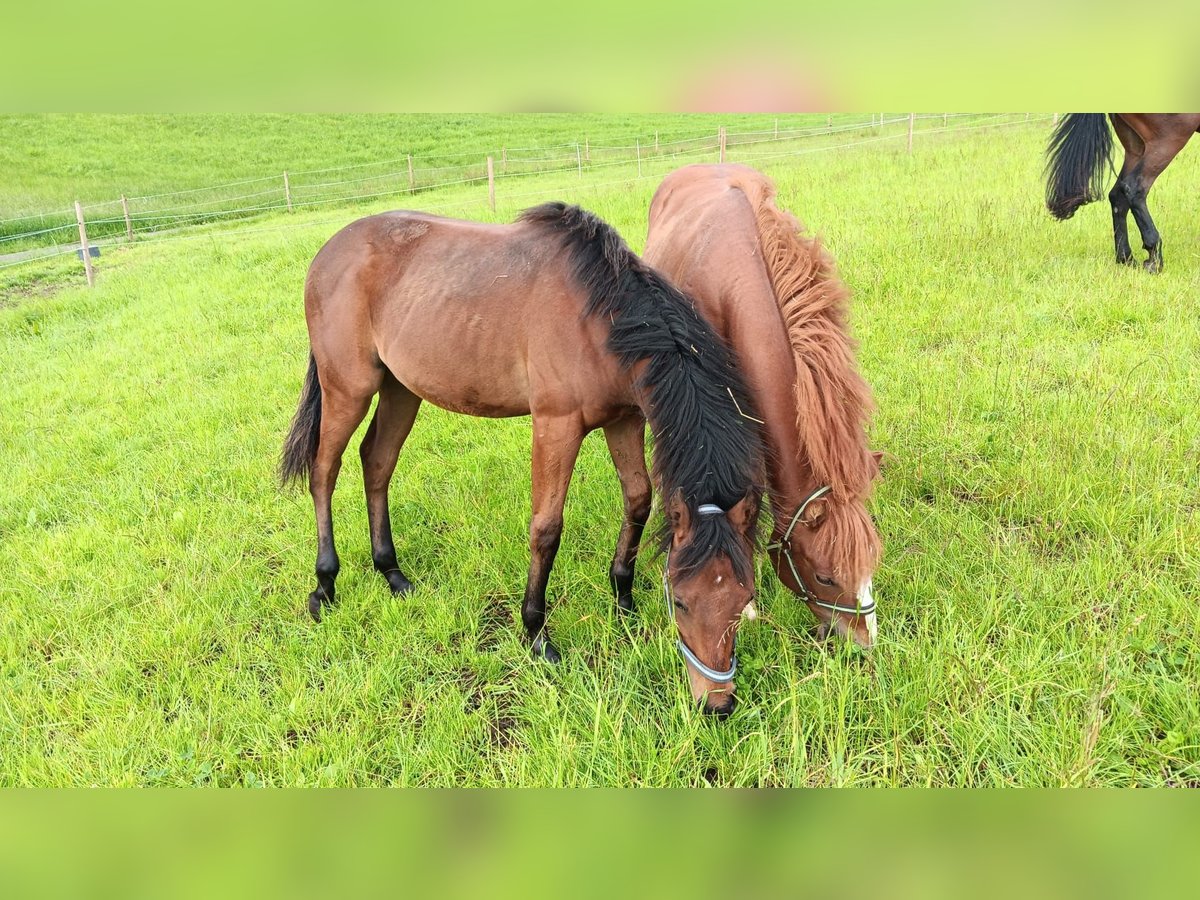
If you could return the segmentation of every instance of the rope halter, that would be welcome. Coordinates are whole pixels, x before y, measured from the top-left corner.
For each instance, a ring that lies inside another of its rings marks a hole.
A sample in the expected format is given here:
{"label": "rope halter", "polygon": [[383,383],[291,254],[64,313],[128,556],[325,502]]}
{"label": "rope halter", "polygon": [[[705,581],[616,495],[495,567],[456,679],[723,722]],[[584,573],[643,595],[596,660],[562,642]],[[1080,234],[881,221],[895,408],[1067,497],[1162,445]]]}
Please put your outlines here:
{"label": "rope halter", "polygon": [[790,539],[793,531],[809,505],[814,501],[831,492],[831,487],[827,485],[815,489],[801,504],[792,518],[780,542],[768,545],[767,551],[777,550],[781,551],[788,565],[795,582],[800,589],[801,596],[810,604],[833,611],[856,616],[869,615],[875,611],[875,603],[872,596],[869,582],[864,592],[865,596],[858,596],[854,606],[825,601],[819,598],[807,585],[797,569],[793,560]]}

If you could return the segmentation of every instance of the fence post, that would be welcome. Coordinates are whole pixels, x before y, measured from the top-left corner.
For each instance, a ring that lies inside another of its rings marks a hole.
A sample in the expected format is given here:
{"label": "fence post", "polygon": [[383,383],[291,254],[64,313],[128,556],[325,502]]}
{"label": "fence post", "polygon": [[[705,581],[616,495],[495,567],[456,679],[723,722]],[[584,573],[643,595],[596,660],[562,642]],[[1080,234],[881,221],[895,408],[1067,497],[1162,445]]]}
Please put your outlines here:
{"label": "fence post", "polygon": [[635,149],[637,161],[638,177],[642,178],[642,167],[640,151],[640,139],[635,137]]}
{"label": "fence post", "polygon": [[912,151],[915,114],[910,112],[908,119],[908,129],[907,146],[908,152],[911,156]]}
{"label": "fence post", "polygon": [[127,199],[123,194],[121,200],[127,233],[127,239],[131,242],[133,238],[132,228]]}
{"label": "fence post", "polygon": [[80,202],[76,199],[75,207],[80,239],[80,244],[87,282],[90,288],[94,285],[94,273],[91,259],[84,218]]}
{"label": "fence post", "polygon": [[287,171],[283,171],[283,175],[284,187],[288,211],[290,214],[293,210],[292,205],[292,199],[290,191],[290,185]]}
{"label": "fence post", "polygon": [[412,194],[415,190],[415,183],[412,157],[410,153],[407,157],[409,184],[409,193]]}
{"label": "fence post", "polygon": [[590,145],[589,140],[585,135],[584,150],[586,162],[587,160],[590,164]]}
{"label": "fence post", "polygon": [[832,131],[833,124],[832,119],[832,115],[827,115],[827,130]]}
{"label": "fence post", "polygon": [[576,145],[577,157],[577,164],[578,174],[581,179],[582,177],[582,158],[581,153],[580,146],[577,141]]}
{"label": "fence post", "polygon": [[947,126],[948,122],[948,113],[943,112],[943,125],[944,129]]}
{"label": "fence post", "polygon": [[495,212],[495,197],[494,180],[493,157],[489,155],[486,160],[487,167],[488,187],[488,193],[489,205],[492,211]]}
{"label": "fence post", "polygon": [[1059,118],[1059,114],[1054,112],[1053,117],[1053,123],[1055,126],[1058,124]]}
{"label": "fence post", "polygon": [[724,126],[720,126],[718,133],[719,157],[719,162],[723,164],[726,160],[726,131]]}

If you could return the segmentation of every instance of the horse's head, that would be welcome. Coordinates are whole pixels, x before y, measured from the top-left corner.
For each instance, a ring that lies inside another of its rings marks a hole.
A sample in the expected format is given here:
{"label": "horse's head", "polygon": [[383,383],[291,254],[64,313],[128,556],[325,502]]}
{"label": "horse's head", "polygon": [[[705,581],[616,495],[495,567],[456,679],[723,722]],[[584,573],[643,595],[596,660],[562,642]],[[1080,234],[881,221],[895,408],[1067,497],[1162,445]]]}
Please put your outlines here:
{"label": "horse's head", "polygon": [[[860,647],[869,648],[875,643],[877,633],[875,603],[872,593],[872,577],[880,559],[881,543],[863,497],[839,497],[827,487],[819,487],[810,493],[787,522],[782,534],[768,548],[777,573],[785,586],[803,598],[820,622],[822,636],[834,630],[844,637],[851,637]],[[879,455],[873,454],[877,468]]]}
{"label": "horse's head", "polygon": [[691,508],[677,492],[668,502],[669,535],[664,570],[664,594],[678,630],[680,652],[685,660],[693,697],[707,712],[723,717],[732,712],[735,704],[733,679],[736,671],[735,639],[739,621],[754,597],[753,564],[754,537],[760,504],[758,493],[748,496],[726,510],[714,504],[701,504]]}

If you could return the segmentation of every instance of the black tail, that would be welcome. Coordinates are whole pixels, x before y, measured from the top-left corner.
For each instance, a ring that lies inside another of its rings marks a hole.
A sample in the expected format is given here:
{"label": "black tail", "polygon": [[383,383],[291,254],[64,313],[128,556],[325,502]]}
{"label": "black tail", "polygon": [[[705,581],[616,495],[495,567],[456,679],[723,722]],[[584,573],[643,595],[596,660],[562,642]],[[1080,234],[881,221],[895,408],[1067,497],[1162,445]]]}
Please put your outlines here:
{"label": "black tail", "polygon": [[304,479],[310,474],[317,451],[319,439],[321,418],[321,392],[315,360],[310,352],[307,372],[301,394],[299,405],[283,447],[279,469],[280,482],[284,486],[293,481]]}
{"label": "black tail", "polygon": [[1053,132],[1047,150],[1046,175],[1047,179],[1046,204],[1051,213],[1059,220],[1069,219],[1080,206],[1100,199],[1104,189],[1104,170],[1112,166],[1113,140],[1106,116],[1102,113],[1072,113],[1066,115]]}

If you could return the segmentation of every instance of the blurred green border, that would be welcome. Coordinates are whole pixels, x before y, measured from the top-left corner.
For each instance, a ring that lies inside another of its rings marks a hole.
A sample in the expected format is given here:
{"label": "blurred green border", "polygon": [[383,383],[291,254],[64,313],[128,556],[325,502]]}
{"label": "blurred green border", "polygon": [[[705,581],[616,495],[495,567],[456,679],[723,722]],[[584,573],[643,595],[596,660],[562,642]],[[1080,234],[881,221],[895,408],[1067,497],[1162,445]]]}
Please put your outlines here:
{"label": "blurred green border", "polygon": [[107,5],[66,0],[57,4],[12,4],[0,17],[0,111],[163,111],[167,110],[280,111],[613,111],[866,111],[883,108],[1055,111],[1087,108],[1169,110],[1194,102],[1200,69],[1193,46],[1200,6],[1171,0],[1141,7],[1101,0],[1052,4],[1018,0],[1007,4],[930,1],[900,5],[876,0],[847,0],[834,4],[699,0],[683,4],[542,4],[516,0],[503,4],[416,4],[355,0],[322,8],[280,3],[160,4],[139,0]]}

